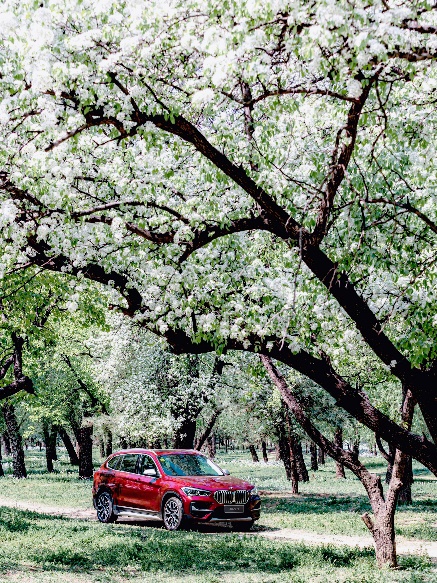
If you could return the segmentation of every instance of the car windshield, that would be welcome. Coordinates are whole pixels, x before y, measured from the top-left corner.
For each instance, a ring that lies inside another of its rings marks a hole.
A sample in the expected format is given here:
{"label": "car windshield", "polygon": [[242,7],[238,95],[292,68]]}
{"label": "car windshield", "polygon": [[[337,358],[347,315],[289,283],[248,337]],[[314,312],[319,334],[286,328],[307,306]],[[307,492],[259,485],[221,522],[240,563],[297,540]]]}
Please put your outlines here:
{"label": "car windshield", "polygon": [[202,455],[192,454],[166,454],[158,457],[160,463],[164,472],[170,476],[212,476],[223,475],[223,471],[210,460]]}

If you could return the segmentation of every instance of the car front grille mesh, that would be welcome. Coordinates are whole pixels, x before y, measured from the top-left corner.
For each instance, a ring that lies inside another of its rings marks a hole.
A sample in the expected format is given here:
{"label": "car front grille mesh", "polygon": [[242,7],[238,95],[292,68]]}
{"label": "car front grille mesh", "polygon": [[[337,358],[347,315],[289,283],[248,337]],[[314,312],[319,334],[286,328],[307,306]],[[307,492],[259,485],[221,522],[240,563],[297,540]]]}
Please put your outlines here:
{"label": "car front grille mesh", "polygon": [[220,504],[246,504],[249,499],[249,492],[245,490],[219,490],[214,493],[214,499]]}

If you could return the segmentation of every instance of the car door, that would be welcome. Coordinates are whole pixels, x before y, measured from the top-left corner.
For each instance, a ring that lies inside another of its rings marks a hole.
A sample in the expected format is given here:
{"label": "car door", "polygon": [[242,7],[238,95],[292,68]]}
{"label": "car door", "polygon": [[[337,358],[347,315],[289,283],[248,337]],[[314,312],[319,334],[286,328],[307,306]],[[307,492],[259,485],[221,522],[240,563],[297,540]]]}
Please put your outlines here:
{"label": "car door", "polygon": [[138,475],[136,471],[138,459],[138,454],[124,454],[119,466],[118,467],[118,477],[119,487],[118,504],[119,506],[129,508],[136,507],[138,480]]}
{"label": "car door", "polygon": [[142,454],[139,459],[137,481],[135,496],[135,506],[143,510],[147,510],[153,512],[159,512],[160,508],[160,489],[162,479],[155,463],[151,457],[146,454]]}

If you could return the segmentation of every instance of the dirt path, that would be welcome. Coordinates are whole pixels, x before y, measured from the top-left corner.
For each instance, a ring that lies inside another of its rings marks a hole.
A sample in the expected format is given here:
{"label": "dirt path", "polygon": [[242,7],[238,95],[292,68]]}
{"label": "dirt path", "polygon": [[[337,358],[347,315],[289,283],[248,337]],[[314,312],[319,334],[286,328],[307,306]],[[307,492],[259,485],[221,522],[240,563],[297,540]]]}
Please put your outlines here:
{"label": "dirt path", "polygon": [[83,510],[75,508],[54,506],[43,504],[26,501],[13,500],[13,499],[0,496],[0,506],[15,508],[22,510],[26,510],[49,515],[66,517],[70,518],[87,519],[96,519],[95,509],[87,509]]}
{"label": "dirt path", "polygon": [[[363,548],[374,546],[371,536],[353,536],[326,534],[319,534],[307,531],[295,529],[271,530],[260,530],[249,533],[253,536],[262,536],[266,538],[286,540],[316,545],[327,544],[340,545]],[[25,510],[56,516],[86,520],[96,520],[95,510],[53,506],[25,501],[18,501],[0,496],[0,506]],[[397,536],[397,554],[406,555],[418,554],[428,556],[437,562],[437,542],[418,540],[410,540]],[[216,531],[209,530],[210,535]],[[134,522],[130,520],[125,519],[122,521]],[[140,522],[135,520],[135,524]]]}

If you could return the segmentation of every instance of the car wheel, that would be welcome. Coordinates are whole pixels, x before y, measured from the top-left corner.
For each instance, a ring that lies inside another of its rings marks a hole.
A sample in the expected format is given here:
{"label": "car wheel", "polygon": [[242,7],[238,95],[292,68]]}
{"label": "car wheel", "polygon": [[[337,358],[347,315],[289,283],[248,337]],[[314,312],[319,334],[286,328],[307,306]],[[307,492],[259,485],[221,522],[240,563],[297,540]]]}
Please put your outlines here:
{"label": "car wheel", "polygon": [[178,530],[181,526],[183,521],[183,507],[182,503],[180,499],[174,496],[172,496],[166,500],[163,509],[163,519],[165,528],[170,531]]}
{"label": "car wheel", "polygon": [[97,517],[100,522],[105,523],[109,523],[114,522],[117,518],[113,511],[113,500],[111,495],[108,491],[103,491],[97,495],[96,501],[96,505]]}
{"label": "car wheel", "polygon": [[250,530],[255,522],[252,520],[250,521],[246,521],[242,522],[236,521],[237,522],[232,522],[232,527],[234,531],[242,532],[246,532]]}

